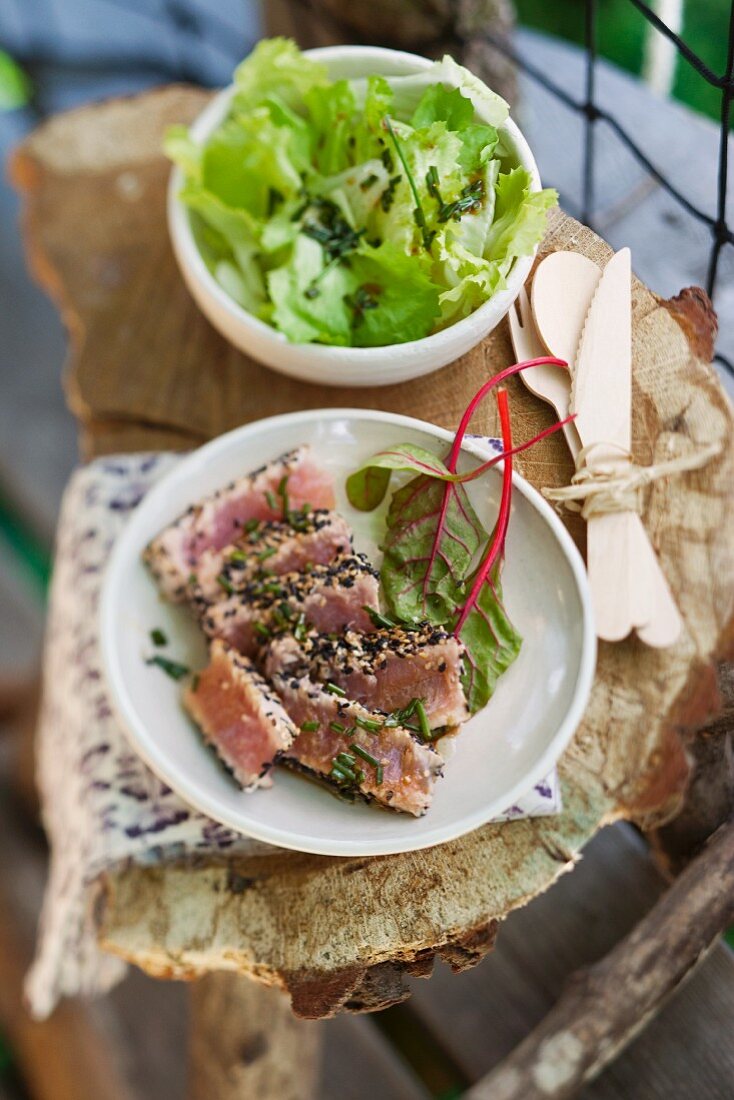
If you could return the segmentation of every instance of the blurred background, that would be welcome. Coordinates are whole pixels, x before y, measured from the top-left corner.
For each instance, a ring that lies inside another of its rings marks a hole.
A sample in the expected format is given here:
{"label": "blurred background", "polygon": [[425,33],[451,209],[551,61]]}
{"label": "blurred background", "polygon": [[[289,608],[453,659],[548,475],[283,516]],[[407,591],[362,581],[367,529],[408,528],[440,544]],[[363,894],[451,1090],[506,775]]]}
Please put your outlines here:
{"label": "blurred background", "polygon": [[[664,298],[691,284],[709,288],[719,315],[718,369],[729,392],[734,392],[734,258],[726,220],[727,178],[720,173],[728,150],[728,95],[715,78],[732,70],[731,0],[659,0],[649,7],[634,0],[486,0],[467,6],[483,23],[498,79],[536,155],[544,183],[558,188],[564,209],[589,223],[615,247],[632,244],[635,272]],[[32,1039],[18,1022],[17,983],[30,943],[44,872],[43,839],[34,822],[28,739],[11,735],[31,722],[56,515],[63,487],[77,458],[75,424],[64,403],[61,380],[67,340],[58,313],[26,273],[17,197],[3,173],[0,192],[0,829],[7,841],[0,848],[7,907],[0,892],[0,1100],[51,1096],[29,1073],[19,1048]],[[492,1020],[497,1057],[516,1042],[554,999],[568,971],[599,955],[629,929],[665,886],[631,829],[619,826],[594,842],[587,865],[516,921],[497,951],[479,970],[456,979],[437,974],[432,1001],[421,986],[414,1001],[371,1020],[333,1021],[327,1052],[325,1096],[458,1096],[468,1080],[483,1071],[481,1034]],[[262,34],[268,12],[252,0],[0,0],[0,160],[45,116],[105,97],[125,95],[174,80],[217,88]],[[583,1094],[589,1097],[732,1097],[734,1074],[712,1072],[700,1089],[691,1083],[713,1046],[705,1021],[732,1019],[734,983],[731,954],[722,945],[686,989],[627,1053]],[[64,1027],[86,1027],[95,1042],[116,1045],[130,1097],[181,1096],[183,1049],[186,1007],[180,987],[160,986],[136,975],[109,1001],[52,1033],[52,1042],[63,1041]],[[425,1038],[440,995],[480,1046],[444,1049]],[[579,910],[587,923],[582,945],[560,947],[566,909]],[[413,4],[440,18],[443,0]],[[341,0],[345,21],[355,15],[349,0]],[[655,26],[656,15],[685,48]],[[357,1076],[349,1069],[356,1056],[365,1067]],[[9,923],[23,913],[22,935]],[[338,21],[340,4],[325,5]],[[523,958],[530,942],[535,962]]]}

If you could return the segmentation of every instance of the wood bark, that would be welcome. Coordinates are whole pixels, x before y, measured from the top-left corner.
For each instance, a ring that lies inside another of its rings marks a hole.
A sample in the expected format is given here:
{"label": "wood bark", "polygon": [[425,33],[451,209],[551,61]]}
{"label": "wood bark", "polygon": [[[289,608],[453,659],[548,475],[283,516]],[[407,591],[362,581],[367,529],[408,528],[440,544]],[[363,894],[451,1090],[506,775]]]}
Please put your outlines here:
{"label": "wood bark", "polygon": [[264,988],[235,974],[217,974],[203,978],[191,988],[191,1024],[189,1050],[189,1100],[310,1100],[314,1097],[319,1067],[319,1033],[317,1025],[298,1020],[293,1016],[287,999],[280,990]]}
{"label": "wood bark", "polygon": [[720,824],[734,814],[734,666],[725,665],[720,668],[718,681],[723,704],[719,716],[691,739],[689,747],[693,768],[683,807],[675,818],[652,833],[650,837],[655,852],[664,870],[671,876],[678,874],[697,853]]}
{"label": "wood bark", "polygon": [[[96,911],[102,944],[159,976],[190,977],[215,969],[233,969],[288,989],[302,1015],[329,1015],[344,1007],[379,1008],[406,995],[399,974],[476,943],[464,957],[477,961],[492,943],[488,929],[550,885],[604,823],[623,816],[652,828],[679,810],[691,774],[690,733],[711,719],[719,705],[714,666],[733,652],[734,632],[734,415],[707,360],[716,323],[704,293],[697,290],[665,303],[636,280],[633,289],[633,447],[636,460],[645,464],[717,440],[723,453],[705,469],[649,488],[643,518],[684,617],[681,641],[667,651],[650,651],[634,639],[600,647],[596,679],[586,715],[560,765],[565,810],[558,817],[486,827],[438,849],[379,859],[329,859],[279,852],[252,859],[113,869],[101,879]],[[405,385],[359,390],[309,386],[274,374],[230,347],[199,314],[182,284],[168,242],[164,203],[168,170],[159,148],[166,125],[190,120],[208,99],[202,91],[173,87],[55,117],[29,138],[15,155],[11,171],[24,196],[26,236],[31,264],[64,313],[74,345],[66,382],[70,401],[82,424],[87,454],[162,446],[184,447],[256,418],[297,409],[360,405],[414,415],[451,428],[482,381],[513,360],[504,322],[481,345],[443,371]],[[561,438],[551,437],[518,459],[518,469],[535,486],[566,484],[573,470]],[[558,210],[550,215],[543,251],[573,248],[603,264],[611,253],[608,244]],[[517,436],[525,439],[551,423],[551,413],[512,378],[508,386]],[[475,417],[474,432],[497,434],[496,416],[489,406]],[[236,893],[229,887],[234,873],[248,885]],[[570,532],[580,541],[581,529],[569,519]]]}
{"label": "wood bark", "polygon": [[600,962],[573,977],[558,1003],[524,1042],[492,1072],[468,1092],[465,1100],[561,1100],[576,1095],[582,1084],[596,1076],[630,1042],[690,974],[724,928],[734,919],[734,820],[721,829],[632,933]]}

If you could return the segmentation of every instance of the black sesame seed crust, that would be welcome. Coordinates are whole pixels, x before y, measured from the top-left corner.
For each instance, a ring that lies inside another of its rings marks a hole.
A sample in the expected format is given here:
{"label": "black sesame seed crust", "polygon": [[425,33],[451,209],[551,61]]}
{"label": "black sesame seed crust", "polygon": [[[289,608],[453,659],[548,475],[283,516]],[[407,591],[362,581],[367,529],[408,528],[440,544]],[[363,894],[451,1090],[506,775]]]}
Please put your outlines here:
{"label": "black sesame seed crust", "polygon": [[[241,494],[246,496],[248,492],[273,492],[282,478],[286,478],[305,461],[309,451],[308,445],[303,445],[229,483],[201,501],[191,506],[146,546],[143,556],[166,596],[176,602],[186,597],[188,574],[194,569],[202,552],[207,548],[212,514],[218,506],[227,507],[227,497]],[[241,525],[234,524],[233,537]],[[265,484],[257,485],[258,480]]]}
{"label": "black sesame seed crust", "polygon": [[[446,643],[456,644],[455,637],[442,628],[427,623],[409,631],[397,626],[377,629],[369,633],[347,631],[335,638],[310,630],[301,643],[304,665],[325,678],[334,667],[347,674],[357,669],[367,675],[385,667],[385,659],[388,655],[403,658],[414,657],[425,651],[427,647],[440,647]],[[442,674],[447,668],[446,660],[440,660],[436,667]]]}

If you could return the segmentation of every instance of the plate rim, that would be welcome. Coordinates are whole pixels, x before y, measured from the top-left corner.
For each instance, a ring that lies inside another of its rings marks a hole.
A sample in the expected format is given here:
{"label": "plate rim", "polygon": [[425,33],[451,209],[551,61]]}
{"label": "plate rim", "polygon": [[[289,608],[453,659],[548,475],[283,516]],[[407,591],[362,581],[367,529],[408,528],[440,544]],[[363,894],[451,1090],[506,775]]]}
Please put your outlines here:
{"label": "plate rim", "polygon": [[[218,808],[212,801],[192,790],[185,775],[173,779],[162,758],[155,755],[155,744],[126,691],[114,641],[116,579],[135,554],[133,545],[142,509],[164,500],[170,483],[185,478],[188,472],[252,431],[310,422],[350,418],[391,424],[425,432],[442,442],[452,442],[455,432],[415,417],[380,410],[343,407],[300,410],[251,421],[220,435],[188,453],[156,482],[122,528],[103,573],[98,618],[100,656],[107,694],[127,740],[148,767],[190,806],[241,835],[287,850],[335,857],[392,855],[427,849],[456,839],[488,823],[541,780],[556,765],[583,718],[594,681],[597,647],[590,589],[583,559],[564,524],[538,490],[513,469],[513,491],[519,491],[549,526],[571,570],[582,611],[581,651],[571,703],[544,752],[523,780],[515,784],[496,806],[497,799],[471,814],[458,818],[454,828],[443,825],[415,840],[398,838],[370,842],[335,837],[330,843],[293,834],[291,830],[243,825],[235,816]],[[483,436],[463,439],[462,450],[477,457],[492,457]],[[500,473],[504,464],[500,461],[493,469]]]}

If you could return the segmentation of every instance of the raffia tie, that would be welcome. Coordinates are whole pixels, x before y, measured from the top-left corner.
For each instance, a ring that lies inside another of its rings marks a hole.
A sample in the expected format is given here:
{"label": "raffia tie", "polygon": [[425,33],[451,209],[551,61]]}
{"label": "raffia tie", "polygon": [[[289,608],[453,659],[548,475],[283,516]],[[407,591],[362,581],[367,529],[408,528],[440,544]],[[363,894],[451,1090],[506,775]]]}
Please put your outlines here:
{"label": "raffia tie", "polygon": [[[615,444],[599,442],[582,448],[576,459],[576,472],[568,486],[556,488],[543,488],[542,493],[547,499],[561,504],[571,511],[580,513],[586,522],[593,516],[630,511],[642,513],[642,489],[654,481],[701,468],[722,451],[722,443],[712,443],[699,450],[648,466],[635,465],[630,453]],[[600,448],[619,451],[620,457],[589,466],[589,456]]]}

